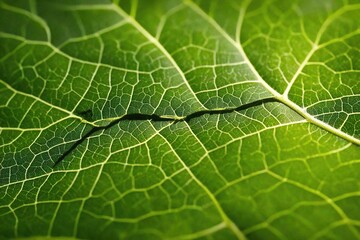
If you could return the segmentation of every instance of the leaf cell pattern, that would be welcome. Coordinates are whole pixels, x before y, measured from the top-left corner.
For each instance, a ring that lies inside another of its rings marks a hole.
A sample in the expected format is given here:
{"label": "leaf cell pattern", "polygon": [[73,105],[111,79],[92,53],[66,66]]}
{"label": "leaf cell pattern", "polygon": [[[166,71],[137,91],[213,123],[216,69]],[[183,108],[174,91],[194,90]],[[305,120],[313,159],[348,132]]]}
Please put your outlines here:
{"label": "leaf cell pattern", "polygon": [[360,143],[359,23],[360,4],[356,1],[274,1],[216,1],[141,0],[125,1],[85,0],[53,2],[44,0],[28,1],[0,0],[0,204],[0,238],[45,237],[63,237],[77,239],[353,239],[360,239],[360,187],[359,183]]}

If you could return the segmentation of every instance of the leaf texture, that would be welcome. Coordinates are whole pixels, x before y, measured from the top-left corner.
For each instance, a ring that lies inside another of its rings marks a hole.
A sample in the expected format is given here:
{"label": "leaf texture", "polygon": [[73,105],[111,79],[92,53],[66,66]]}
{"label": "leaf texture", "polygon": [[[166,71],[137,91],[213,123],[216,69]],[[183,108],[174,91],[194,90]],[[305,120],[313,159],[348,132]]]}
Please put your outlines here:
{"label": "leaf texture", "polygon": [[29,1],[0,0],[0,222],[0,238],[29,238],[112,239],[360,239],[360,189],[359,180],[360,138],[359,25],[360,5],[358,1],[275,1],[270,0],[236,1],[177,1],[107,1],[103,0]]}

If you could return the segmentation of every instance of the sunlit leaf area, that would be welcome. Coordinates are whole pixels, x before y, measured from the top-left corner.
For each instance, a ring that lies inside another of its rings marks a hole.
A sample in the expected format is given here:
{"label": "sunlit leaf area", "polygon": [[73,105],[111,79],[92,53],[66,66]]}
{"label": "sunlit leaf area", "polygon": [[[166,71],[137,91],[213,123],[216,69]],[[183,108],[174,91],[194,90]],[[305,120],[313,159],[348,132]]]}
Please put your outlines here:
{"label": "sunlit leaf area", "polygon": [[352,240],[360,237],[360,0],[57,0],[0,0],[0,239],[168,239],[315,240]]}

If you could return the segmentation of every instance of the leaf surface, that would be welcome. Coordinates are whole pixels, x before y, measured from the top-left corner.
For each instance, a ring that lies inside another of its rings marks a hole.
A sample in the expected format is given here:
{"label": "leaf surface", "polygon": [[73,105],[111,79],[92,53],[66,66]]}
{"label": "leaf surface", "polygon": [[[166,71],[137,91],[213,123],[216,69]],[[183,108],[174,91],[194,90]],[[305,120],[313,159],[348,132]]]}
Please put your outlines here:
{"label": "leaf surface", "polygon": [[360,7],[359,2],[327,1],[195,1],[69,1],[2,1],[0,5],[0,191],[0,233],[2,238],[55,237],[90,239],[342,239],[360,239],[359,173],[360,145],[359,21]]}

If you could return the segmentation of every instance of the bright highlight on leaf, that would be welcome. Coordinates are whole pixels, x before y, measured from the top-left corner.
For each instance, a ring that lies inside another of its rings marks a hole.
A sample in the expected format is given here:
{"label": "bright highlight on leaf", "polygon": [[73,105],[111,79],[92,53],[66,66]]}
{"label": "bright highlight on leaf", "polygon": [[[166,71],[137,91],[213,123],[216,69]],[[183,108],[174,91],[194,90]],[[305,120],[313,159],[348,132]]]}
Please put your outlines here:
{"label": "bright highlight on leaf", "polygon": [[360,4],[357,0],[301,1],[260,0],[244,1],[227,0],[161,1],[134,0],[130,1],[80,0],[49,1],[45,0],[0,0],[0,238],[81,239],[360,239],[360,61]]}

